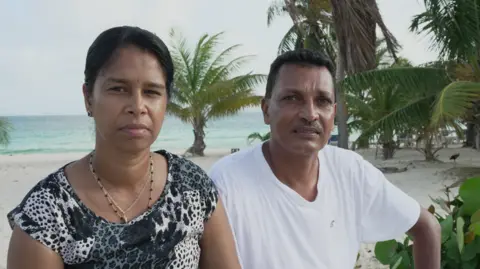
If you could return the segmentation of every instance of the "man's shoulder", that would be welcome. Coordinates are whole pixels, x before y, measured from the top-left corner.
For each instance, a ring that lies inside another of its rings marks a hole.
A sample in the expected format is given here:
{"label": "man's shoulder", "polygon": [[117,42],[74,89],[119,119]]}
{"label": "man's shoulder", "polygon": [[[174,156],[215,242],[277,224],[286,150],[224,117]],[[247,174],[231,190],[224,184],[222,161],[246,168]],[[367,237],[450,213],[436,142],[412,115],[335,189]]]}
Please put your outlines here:
{"label": "man's shoulder", "polygon": [[341,148],[336,146],[326,145],[322,150],[320,153],[323,153],[327,160],[332,163],[335,164],[352,164],[352,162],[356,163],[363,162],[364,160],[363,156],[356,152],[348,149]]}
{"label": "man's shoulder", "polygon": [[236,152],[225,156],[221,158],[216,162],[214,164],[209,171],[211,173],[218,173],[222,172],[240,170],[247,166],[252,164],[254,158],[256,153],[255,151],[259,150],[259,146],[257,145],[255,146],[249,147]]}
{"label": "man's shoulder", "polygon": [[242,178],[244,174],[251,170],[252,166],[256,165],[258,151],[261,150],[261,145],[257,145],[255,146],[249,147],[223,157],[213,164],[208,173],[214,182],[221,185],[223,181],[228,180],[228,181],[237,180],[238,178]]}

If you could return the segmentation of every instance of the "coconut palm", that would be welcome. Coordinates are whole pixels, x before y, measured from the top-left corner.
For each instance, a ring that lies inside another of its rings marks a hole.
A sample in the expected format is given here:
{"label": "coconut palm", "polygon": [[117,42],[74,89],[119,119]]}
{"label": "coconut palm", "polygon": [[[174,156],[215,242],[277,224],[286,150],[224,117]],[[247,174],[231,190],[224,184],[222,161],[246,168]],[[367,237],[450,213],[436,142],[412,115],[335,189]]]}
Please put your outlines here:
{"label": "coconut palm", "polygon": [[266,75],[250,73],[242,74],[236,74],[253,56],[242,56],[231,59],[230,55],[238,49],[241,45],[233,45],[217,53],[216,49],[220,42],[223,32],[212,35],[205,34],[201,37],[192,50],[188,49],[186,39],[180,34],[171,29],[170,35],[172,39],[172,55],[176,72],[174,80],[176,90],[172,95],[167,108],[169,113],[177,117],[184,122],[192,124],[194,136],[193,145],[186,151],[194,155],[203,156],[206,145],[204,141],[207,121],[233,115],[245,108],[260,105],[261,96],[255,96],[254,87],[265,81]]}
{"label": "coconut palm", "polygon": [[[454,61],[464,66],[471,75],[467,78],[463,75],[462,80],[480,82],[480,2],[473,0],[424,0],[426,11],[414,17],[410,27],[410,30],[418,34],[424,34],[431,38],[432,48],[439,51],[440,60]],[[467,146],[475,146],[480,151],[480,114],[475,111],[480,111],[480,103],[477,99],[475,106],[472,107],[465,119],[467,122]],[[475,128],[477,131],[476,145],[474,145]]]}
{"label": "coconut palm", "polygon": [[[341,82],[346,76],[376,68],[376,25],[380,28],[388,50],[392,56],[396,61],[396,54],[400,46],[397,41],[388,29],[384,23],[375,0],[352,1],[346,0],[330,0],[332,8],[332,17],[337,44],[336,75],[337,82]],[[337,119],[339,136],[338,147],[348,148],[348,130],[347,125],[348,117],[345,105],[343,90],[339,86],[339,92],[337,95]]]}
{"label": "coconut palm", "polygon": [[5,119],[0,118],[0,145],[4,145],[4,146],[8,145],[9,141],[9,133],[11,130],[11,126],[9,122]]}
{"label": "coconut palm", "polygon": [[[389,52],[396,60],[396,52],[400,46],[383,22],[375,0],[356,1],[340,0],[332,0],[328,1],[320,0],[284,0],[274,2],[268,10],[268,23],[276,15],[287,14],[291,17],[294,24],[280,44],[279,50],[286,48],[290,49],[305,46],[304,41],[313,39],[301,39],[311,35],[322,51],[326,52],[335,63],[336,67],[336,80],[341,81],[347,75],[375,68],[376,64],[375,50],[376,40],[375,31],[377,24],[382,31]],[[339,134],[339,147],[348,148],[347,111],[341,90],[337,97],[337,104],[338,108],[337,119]],[[328,28],[328,32],[312,35],[310,33],[316,33],[318,25],[321,30]],[[337,48],[334,50],[335,42]]]}
{"label": "coconut palm", "polygon": [[281,54],[287,51],[300,48],[306,48],[320,50],[324,51],[334,62],[336,57],[336,45],[332,26],[331,11],[331,6],[329,0],[277,0],[272,2],[267,11],[267,26],[271,25],[275,17],[283,15],[288,15],[292,20],[293,24],[282,39],[278,48],[278,53]]}
{"label": "coconut palm", "polygon": [[[427,160],[434,160],[436,151],[433,147],[433,140],[438,131],[446,127],[452,127],[460,134],[461,130],[458,124],[458,120],[465,116],[472,108],[474,100],[480,99],[480,83],[464,81],[453,81],[444,68],[412,67],[395,67],[385,69],[373,70],[355,74],[344,79],[341,84],[351,105],[357,108],[356,114],[360,121],[352,123],[363,130],[359,138],[380,135],[382,143],[388,143],[383,148],[388,150],[389,145],[392,141],[392,134],[408,127],[418,130],[420,138],[424,141],[425,145],[422,151]],[[358,91],[360,89],[369,89],[369,93],[363,101],[354,98],[359,95],[347,93]]]}

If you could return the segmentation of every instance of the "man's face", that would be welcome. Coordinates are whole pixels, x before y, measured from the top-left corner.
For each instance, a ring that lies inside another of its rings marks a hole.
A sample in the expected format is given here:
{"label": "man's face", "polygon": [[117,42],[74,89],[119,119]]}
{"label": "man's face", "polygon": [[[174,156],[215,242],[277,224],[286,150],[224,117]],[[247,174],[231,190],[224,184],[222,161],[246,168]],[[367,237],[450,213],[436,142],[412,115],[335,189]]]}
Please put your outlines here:
{"label": "man's face", "polygon": [[327,68],[310,65],[284,64],[280,69],[274,84],[271,97],[262,101],[262,109],[265,123],[270,125],[272,142],[279,145],[288,151],[297,154],[305,155],[314,154],[323,148],[327,144],[334,126],[335,113],[336,109],[333,78]]}

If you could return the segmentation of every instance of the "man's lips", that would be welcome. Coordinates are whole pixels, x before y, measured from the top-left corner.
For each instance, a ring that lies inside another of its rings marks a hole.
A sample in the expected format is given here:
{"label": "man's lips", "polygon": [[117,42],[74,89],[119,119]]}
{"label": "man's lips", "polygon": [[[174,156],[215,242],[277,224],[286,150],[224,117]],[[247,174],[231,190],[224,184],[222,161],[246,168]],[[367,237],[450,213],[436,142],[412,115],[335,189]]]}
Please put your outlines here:
{"label": "man's lips", "polygon": [[313,127],[309,127],[306,126],[302,127],[301,127],[294,129],[294,133],[309,135],[320,135],[321,131],[317,128]]}

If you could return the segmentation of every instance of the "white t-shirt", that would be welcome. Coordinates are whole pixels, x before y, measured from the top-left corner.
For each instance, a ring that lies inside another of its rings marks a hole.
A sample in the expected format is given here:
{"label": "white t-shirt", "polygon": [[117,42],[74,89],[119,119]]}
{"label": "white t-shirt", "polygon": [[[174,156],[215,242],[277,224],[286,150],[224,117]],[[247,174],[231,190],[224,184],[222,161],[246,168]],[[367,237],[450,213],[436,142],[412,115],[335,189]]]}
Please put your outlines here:
{"label": "white t-shirt", "polygon": [[355,152],[331,146],[327,146],[319,152],[319,174],[317,198],[312,203],[306,200],[293,190],[276,178],[265,159],[260,145],[223,157],[211,169],[209,174],[217,186],[226,209],[230,224],[234,233],[238,254],[244,269],[350,269],[354,266],[361,242],[372,242],[388,240],[400,237],[416,223],[420,214],[420,204],[389,182],[381,172]]}

